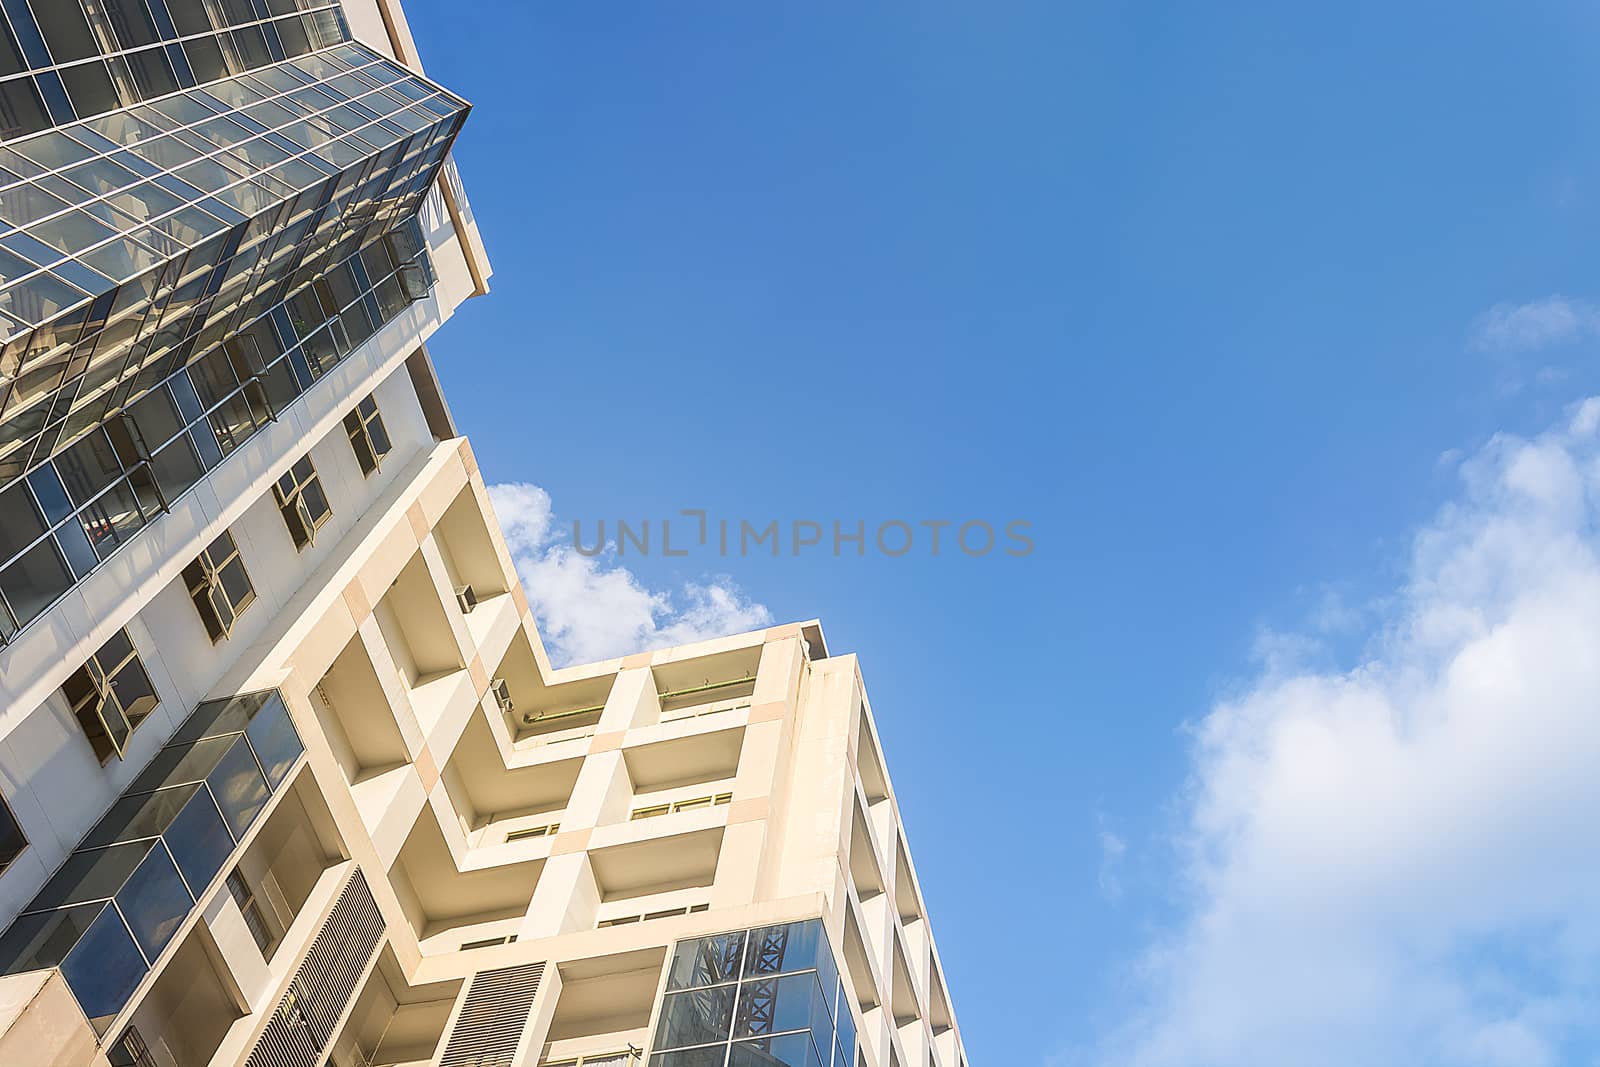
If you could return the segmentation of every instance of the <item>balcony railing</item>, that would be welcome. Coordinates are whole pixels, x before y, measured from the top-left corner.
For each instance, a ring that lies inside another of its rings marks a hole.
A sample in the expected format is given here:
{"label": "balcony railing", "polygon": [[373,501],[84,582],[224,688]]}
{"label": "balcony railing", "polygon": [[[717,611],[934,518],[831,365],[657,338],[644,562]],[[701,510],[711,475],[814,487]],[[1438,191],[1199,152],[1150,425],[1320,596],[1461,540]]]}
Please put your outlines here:
{"label": "balcony railing", "polygon": [[630,822],[693,810],[725,805],[731,803],[733,795],[730,791],[716,794],[660,804],[644,806],[634,809],[630,815]]}
{"label": "balcony railing", "polygon": [[631,1047],[623,1050],[588,1054],[578,1057],[544,1062],[540,1067],[638,1067],[642,1062],[642,1050]]}

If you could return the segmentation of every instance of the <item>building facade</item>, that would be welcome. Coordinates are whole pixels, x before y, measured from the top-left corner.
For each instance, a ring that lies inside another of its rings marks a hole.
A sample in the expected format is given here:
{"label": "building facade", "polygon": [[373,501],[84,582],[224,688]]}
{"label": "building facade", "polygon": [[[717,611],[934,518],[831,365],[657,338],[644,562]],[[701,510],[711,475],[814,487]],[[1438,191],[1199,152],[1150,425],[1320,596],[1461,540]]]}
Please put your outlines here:
{"label": "building facade", "polygon": [[965,1067],[965,1056],[855,657],[830,654],[816,621],[557,670],[548,661],[469,446],[453,423],[424,344],[463,301],[487,293],[490,267],[449,153],[470,106],[424,76],[403,12],[387,0],[0,0],[0,930],[0,1064],[100,1067],[602,1067]]}

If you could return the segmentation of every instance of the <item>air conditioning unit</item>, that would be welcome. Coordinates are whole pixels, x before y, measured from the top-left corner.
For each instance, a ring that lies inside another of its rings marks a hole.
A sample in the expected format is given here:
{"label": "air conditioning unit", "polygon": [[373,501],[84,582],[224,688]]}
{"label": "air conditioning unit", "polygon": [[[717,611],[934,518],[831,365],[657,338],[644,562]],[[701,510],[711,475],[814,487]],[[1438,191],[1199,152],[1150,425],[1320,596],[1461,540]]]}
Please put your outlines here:
{"label": "air conditioning unit", "polygon": [[469,583],[455,588],[455,595],[462,614],[470,614],[478,603],[478,599],[473,588]]}
{"label": "air conditioning unit", "polygon": [[496,678],[491,683],[491,690],[501,711],[508,715],[515,714],[515,706],[510,694],[507,682],[502,678]]}

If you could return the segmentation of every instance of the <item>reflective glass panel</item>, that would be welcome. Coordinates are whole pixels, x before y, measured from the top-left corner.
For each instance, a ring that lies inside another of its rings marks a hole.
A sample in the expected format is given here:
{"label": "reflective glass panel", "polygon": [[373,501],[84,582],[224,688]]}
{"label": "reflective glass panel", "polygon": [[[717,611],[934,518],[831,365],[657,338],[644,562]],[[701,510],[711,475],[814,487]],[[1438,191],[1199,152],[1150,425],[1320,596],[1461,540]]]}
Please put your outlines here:
{"label": "reflective glass panel", "polygon": [[856,1032],[853,1013],[850,1009],[842,983],[839,988],[836,1030],[836,1039],[842,1050],[841,1063],[848,1064],[853,1060],[855,1054]]}
{"label": "reflective glass panel", "polygon": [[[185,743],[244,731],[260,708],[274,695],[270,690],[233,697],[203,702],[171,738],[171,743]],[[228,549],[224,543],[218,550],[226,553]]]}
{"label": "reflective glass panel", "polygon": [[162,749],[129,788],[129,792],[149,791],[171,785],[202,780],[215,769],[235,739],[224,737],[208,739],[189,744],[172,744]]}
{"label": "reflective glass panel", "polygon": [[45,526],[26,485],[18,483],[0,493],[0,563],[10,559],[44,534]]}
{"label": "reflective glass panel", "polygon": [[147,841],[73,853],[28,906],[30,911],[114,897],[152,848],[152,842]]}
{"label": "reflective glass panel", "polygon": [[663,999],[654,1044],[655,1048],[666,1049],[723,1041],[728,1038],[731,1026],[735,986],[714,986],[709,988],[667,994]]}
{"label": "reflective glass panel", "polygon": [[54,541],[46,539],[31,549],[0,573],[0,592],[18,624],[22,625],[34,618],[71,587],[73,579]]}
{"label": "reflective glass panel", "polygon": [[202,786],[197,783],[145,794],[137,794],[121,798],[84,838],[79,847],[90,848],[117,843],[142,840],[164,834],[187,802]]}
{"label": "reflective glass panel", "polygon": [[179,876],[172,859],[165,848],[157,845],[133,873],[115,899],[147,959],[153,960],[169,942],[183,921],[194,902]]}
{"label": "reflective glass panel", "polygon": [[727,1049],[726,1045],[719,1044],[711,1046],[652,1054],[649,1061],[651,1067],[723,1067]]}
{"label": "reflective glass panel", "polygon": [[110,907],[109,903],[95,903],[76,907],[25,915],[17,919],[0,939],[0,973],[9,974],[55,966],[64,958],[102,911]]}
{"label": "reflective glass panel", "polygon": [[303,749],[280,694],[270,691],[265,702],[248,727],[247,735],[272,788],[278,787]]}
{"label": "reflective glass panel", "polygon": [[61,965],[63,974],[85,1014],[98,1032],[103,1033],[128,999],[148,968],[126,926],[113,907],[107,905],[92,923]]}
{"label": "reflective glass panel", "polygon": [[821,1062],[809,1032],[802,1032],[778,1037],[773,1037],[735,1043],[731,1048],[728,1063],[728,1067],[816,1067],[821,1067]]}
{"label": "reflective glass panel", "polygon": [[[813,973],[802,973],[776,978],[766,978],[744,983],[740,988],[738,1007],[734,1029],[734,1037],[767,1035],[812,1027],[813,1011],[822,1011],[820,994]],[[831,1036],[831,1026],[824,1011],[820,1022]]]}
{"label": "reflective glass panel", "polygon": [[[818,967],[819,949],[826,953],[820,922],[816,919],[756,929],[751,932],[747,943],[744,972],[746,976],[778,973]],[[830,959],[827,969],[832,970]]]}
{"label": "reflective glass panel", "polygon": [[199,790],[178,815],[165,839],[191,891],[201,894],[219,872],[235,844],[213,799],[207,791]]}
{"label": "reflective glass panel", "polygon": [[241,838],[264,806],[269,795],[268,787],[245,738],[239,735],[207,780],[235,837]]}
{"label": "reflective glass panel", "polygon": [[668,976],[668,990],[676,990],[734,981],[738,976],[745,936],[742,931],[678,942]]}

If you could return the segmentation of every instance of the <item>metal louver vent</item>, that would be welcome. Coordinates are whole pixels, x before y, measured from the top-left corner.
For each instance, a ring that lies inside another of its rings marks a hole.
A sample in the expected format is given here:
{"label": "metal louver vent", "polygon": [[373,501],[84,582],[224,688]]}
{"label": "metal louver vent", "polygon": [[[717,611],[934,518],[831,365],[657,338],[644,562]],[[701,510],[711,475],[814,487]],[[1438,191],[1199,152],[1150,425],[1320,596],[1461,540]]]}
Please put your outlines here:
{"label": "metal louver vent", "polygon": [[535,963],[516,967],[481,972],[473,978],[464,1003],[440,1062],[440,1067],[510,1067],[534,1000],[545,964]]}
{"label": "metal louver vent", "polygon": [[383,921],[362,872],[357,868],[316,938],[247,1060],[247,1067],[314,1067],[331,1038],[333,1030],[354,993],[357,981],[383,936]]}

